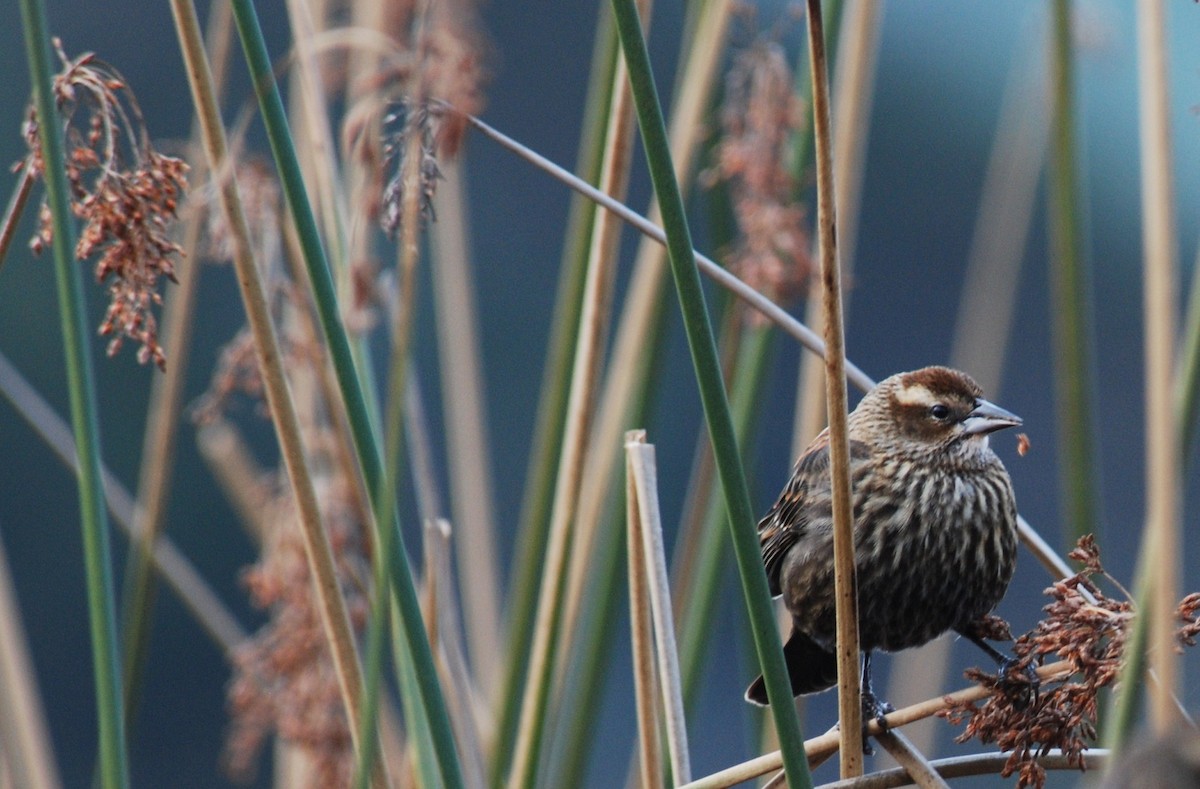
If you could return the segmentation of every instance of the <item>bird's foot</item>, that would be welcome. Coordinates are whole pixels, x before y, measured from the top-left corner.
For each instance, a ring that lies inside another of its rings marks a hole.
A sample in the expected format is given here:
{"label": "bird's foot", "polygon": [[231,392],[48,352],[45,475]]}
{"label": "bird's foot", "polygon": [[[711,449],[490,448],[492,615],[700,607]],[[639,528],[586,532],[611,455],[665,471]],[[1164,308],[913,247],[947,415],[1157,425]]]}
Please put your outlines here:
{"label": "bird's foot", "polygon": [[998,679],[997,686],[1012,702],[1016,709],[1024,710],[1036,704],[1038,699],[1040,687],[1040,679],[1035,668],[1030,660],[1016,657],[1002,659],[998,667]]}
{"label": "bird's foot", "polygon": [[874,750],[870,743],[868,732],[869,723],[874,720],[880,728],[886,731],[889,727],[885,716],[895,709],[892,705],[877,697],[872,690],[868,688],[863,691],[861,698],[862,720],[862,739],[864,755],[869,756],[874,754]]}

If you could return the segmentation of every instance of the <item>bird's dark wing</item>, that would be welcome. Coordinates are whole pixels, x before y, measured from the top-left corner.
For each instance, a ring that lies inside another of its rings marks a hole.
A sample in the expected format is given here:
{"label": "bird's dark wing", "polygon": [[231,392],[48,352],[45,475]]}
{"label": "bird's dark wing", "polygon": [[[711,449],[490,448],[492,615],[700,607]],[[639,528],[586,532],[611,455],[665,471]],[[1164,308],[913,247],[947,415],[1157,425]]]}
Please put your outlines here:
{"label": "bird's dark wing", "polygon": [[[806,533],[813,520],[829,520],[830,514],[831,485],[829,467],[829,450],[828,429],[822,431],[797,461],[790,479],[774,504],[758,525],[761,553],[772,597],[782,593],[780,577],[783,561],[789,551]],[[867,459],[869,448],[861,442],[851,441],[851,462]]]}

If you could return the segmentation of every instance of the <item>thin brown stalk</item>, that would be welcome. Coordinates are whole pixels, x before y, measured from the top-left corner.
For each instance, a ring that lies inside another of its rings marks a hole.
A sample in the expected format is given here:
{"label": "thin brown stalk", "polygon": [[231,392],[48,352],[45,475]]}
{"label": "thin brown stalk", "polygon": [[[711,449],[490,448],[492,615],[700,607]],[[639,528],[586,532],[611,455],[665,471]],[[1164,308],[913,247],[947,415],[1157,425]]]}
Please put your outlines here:
{"label": "thin brown stalk", "polygon": [[[782,763],[779,751],[774,751],[712,774],[684,785],[679,789],[723,789],[781,769]],[[887,729],[895,729],[917,720],[927,718],[951,706],[985,698],[990,691],[980,685],[974,685],[950,694],[930,699],[895,711],[886,716]],[[840,748],[840,728],[805,741],[805,749],[810,762],[827,756]],[[1037,674],[1045,682],[1068,675],[1074,671],[1074,664],[1068,661],[1060,661],[1037,668]],[[866,728],[868,735],[877,736],[882,730],[877,721],[870,720]]]}
{"label": "thin brown stalk", "polygon": [[493,511],[494,499],[488,467],[492,457],[488,437],[482,366],[479,356],[478,320],[474,294],[466,200],[463,191],[463,160],[457,159],[442,163],[437,198],[437,220],[430,228],[431,251],[436,263],[430,267],[434,295],[447,436],[447,457],[452,483],[451,508],[460,537],[455,542],[461,579],[460,588],[469,651],[481,689],[491,698],[496,691],[502,668],[495,645],[502,643],[495,521]]}
{"label": "thin brown stalk", "polygon": [[912,782],[923,789],[949,789],[948,784],[938,773],[931,763],[901,732],[889,730],[876,735],[876,739],[897,762],[912,780]]}
{"label": "thin brown stalk", "polygon": [[8,564],[2,542],[0,542],[0,750],[14,785],[36,789],[53,789],[62,785],[57,773],[44,710],[41,703],[37,680],[24,631]]}
{"label": "thin brown stalk", "polygon": [[[599,190],[619,201],[624,200],[628,185],[635,129],[632,96],[629,88],[627,67],[623,58],[617,58],[613,71],[612,82],[598,183]],[[590,475],[586,470],[581,477],[575,542],[577,547],[572,552],[568,563],[565,600],[563,607],[563,628],[566,633],[575,633],[583,593],[594,571],[592,543],[599,520],[583,509],[585,492],[589,487]],[[609,212],[597,212],[593,220],[587,260],[588,271],[601,259],[608,260],[617,254],[621,225]],[[593,429],[589,444],[597,449],[583,457],[583,463],[590,465],[599,457],[611,458],[618,436],[604,435]],[[645,3],[643,17],[648,20],[649,3]],[[567,659],[560,664],[560,674],[566,670]],[[597,404],[603,413],[605,400],[601,399]]]}
{"label": "thin brown stalk", "polygon": [[626,441],[626,504],[628,573],[635,694],[638,726],[639,764],[642,788],[657,789],[663,786],[655,697],[656,692],[650,598],[646,557],[642,535],[647,526],[643,520],[639,500],[640,494],[637,473],[634,463],[634,448],[645,441],[645,431],[629,431]]}
{"label": "thin brown stalk", "polygon": [[[185,215],[182,245],[182,265],[178,267],[177,287],[168,290],[165,296],[160,329],[163,345],[171,350],[171,361],[160,376],[154,376],[149,399],[137,487],[142,539],[130,545],[125,580],[125,669],[126,715],[131,717],[141,673],[145,662],[156,595],[149,548],[163,530],[168,506],[186,382],[194,312],[201,271],[200,242],[209,212],[198,200]],[[208,39],[214,71],[214,86],[219,95],[223,92],[232,38],[232,13],[229,4],[216,4],[210,8]],[[190,140],[192,175],[196,182],[201,182],[208,176],[199,142],[199,130],[194,122]]]}
{"label": "thin brown stalk", "polygon": [[813,83],[813,109],[817,180],[817,228],[825,324],[826,400],[828,404],[832,493],[835,598],[836,602],[839,720],[847,740],[840,753],[842,778],[862,775],[861,689],[859,685],[859,649],[856,574],[849,467],[848,414],[841,288],[836,236],[836,207],[834,199],[832,140],[829,113],[829,95],[821,0],[808,0],[808,19],[810,66]]}
{"label": "thin brown stalk", "polygon": [[1172,699],[1178,683],[1174,612],[1176,606],[1180,559],[1179,512],[1180,500],[1179,457],[1173,386],[1176,301],[1175,295],[1176,249],[1175,209],[1171,168],[1172,153],[1166,58],[1165,15],[1162,0],[1140,0],[1137,15],[1140,132],[1141,144],[1144,286],[1146,441],[1146,539],[1153,569],[1149,610],[1149,668],[1159,679],[1149,690],[1151,722],[1155,731],[1162,736],[1174,729],[1179,717]]}
{"label": "thin brown stalk", "polygon": [[640,545],[634,542],[632,518],[627,552],[640,551],[643,557],[641,564],[649,583],[649,595],[654,627],[659,680],[673,781],[676,785],[692,780],[678,656],[662,532],[662,520],[658,502],[655,453],[653,445],[645,444],[645,431],[632,431],[626,435],[627,473],[632,476],[638,516],[636,523]]}
{"label": "thin brown stalk", "polygon": [[[535,621],[534,639],[523,693],[510,787],[532,786],[544,729],[556,661],[570,652],[558,649],[574,629],[565,624],[563,597],[571,571],[568,563],[577,529],[580,490],[591,433],[604,340],[609,326],[619,224],[603,212],[595,218],[588,256],[560,460],[555,486],[547,545]],[[601,188],[623,194],[628,175],[632,135],[632,110],[624,63],[618,59],[615,78],[623,88],[614,92],[601,178]],[[643,0],[641,7],[644,18],[650,2]]]}
{"label": "thin brown stalk", "polygon": [[[627,422],[644,371],[646,339],[651,331],[668,273],[661,241],[653,243],[644,239],[638,249],[621,317],[619,321],[593,432],[593,445],[615,447]],[[685,194],[699,149],[704,127],[703,119],[724,53],[731,8],[731,0],[712,0],[705,7],[681,71],[687,78],[682,81],[672,111],[669,131],[671,151],[677,177]],[[617,468],[615,448],[605,452],[592,453],[587,460],[579,506],[579,544],[585,552],[593,544]],[[568,612],[574,612],[580,604],[582,588],[573,574],[566,605]],[[659,222],[657,206],[652,204],[650,212],[655,224]]]}
{"label": "thin brown stalk", "polygon": [[[837,50],[833,99],[833,136],[840,144],[834,163],[833,173],[838,220],[839,260],[843,276],[852,277],[866,151],[874,94],[873,90],[880,33],[881,4],[868,0],[848,0],[838,34],[842,41]],[[824,381],[824,366],[821,359],[806,355],[801,361],[792,457],[799,457],[811,440],[826,424]],[[814,288],[809,297],[805,313],[808,323],[816,325],[824,319],[820,293]]]}
{"label": "thin brown stalk", "polygon": [[23,167],[16,187],[5,210],[4,216],[0,223],[0,268],[7,257],[7,253],[13,239],[36,178],[33,174],[30,164],[27,160]]}
{"label": "thin brown stalk", "polygon": [[[255,345],[268,405],[274,421],[287,473],[293,489],[298,516],[323,626],[330,644],[333,661],[356,752],[362,745],[359,728],[363,680],[353,633],[338,582],[328,536],[322,524],[319,505],[304,454],[298,418],[284,374],[279,346],[262,282],[253,255],[250,234],[233,173],[222,179],[219,195],[221,207],[230,228],[237,276]],[[172,0],[171,5],[188,73],[193,100],[196,107],[210,170],[221,173],[227,162],[227,143],[213,91],[212,78],[193,6],[188,0]],[[388,784],[380,760],[375,761],[376,786]]]}

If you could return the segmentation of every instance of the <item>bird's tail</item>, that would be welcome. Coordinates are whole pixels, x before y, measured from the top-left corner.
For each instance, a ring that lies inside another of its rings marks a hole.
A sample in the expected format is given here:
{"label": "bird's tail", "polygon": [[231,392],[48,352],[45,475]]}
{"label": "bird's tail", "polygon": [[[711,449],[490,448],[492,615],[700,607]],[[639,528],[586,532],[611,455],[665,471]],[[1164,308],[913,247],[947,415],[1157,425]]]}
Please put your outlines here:
{"label": "bird's tail", "polygon": [[[825,649],[808,636],[793,629],[789,638],[783,649],[793,695],[797,696],[825,690],[835,685],[837,681],[837,666],[835,654]],[[768,700],[764,679],[760,675],[748,688],[745,695],[747,701],[762,706],[768,706]]]}

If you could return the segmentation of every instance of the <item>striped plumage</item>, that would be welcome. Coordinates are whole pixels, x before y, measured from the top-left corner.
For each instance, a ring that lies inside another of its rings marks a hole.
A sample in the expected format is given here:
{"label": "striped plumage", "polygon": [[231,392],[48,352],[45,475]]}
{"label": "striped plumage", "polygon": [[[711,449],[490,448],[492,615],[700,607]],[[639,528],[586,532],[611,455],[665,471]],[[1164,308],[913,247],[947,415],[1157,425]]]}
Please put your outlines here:
{"label": "striped plumage", "polygon": [[[1019,424],[1020,419],[982,399],[979,386],[966,374],[940,366],[891,376],[866,395],[849,417],[860,642],[863,651],[898,650],[920,645],[952,629],[978,640],[972,626],[1001,600],[1012,576],[1016,551],[1016,508],[1010,479],[1002,463],[987,445],[990,432]],[[761,548],[772,595],[782,594],[794,626],[785,650],[794,694],[817,692],[836,684],[832,526],[828,436],[824,430],[801,456],[778,500],[759,524]],[[767,703],[761,677],[746,691],[749,701]]]}

